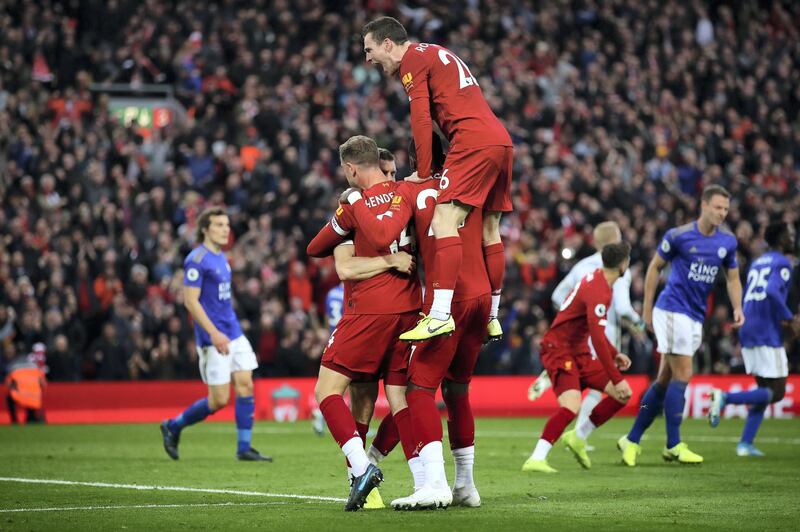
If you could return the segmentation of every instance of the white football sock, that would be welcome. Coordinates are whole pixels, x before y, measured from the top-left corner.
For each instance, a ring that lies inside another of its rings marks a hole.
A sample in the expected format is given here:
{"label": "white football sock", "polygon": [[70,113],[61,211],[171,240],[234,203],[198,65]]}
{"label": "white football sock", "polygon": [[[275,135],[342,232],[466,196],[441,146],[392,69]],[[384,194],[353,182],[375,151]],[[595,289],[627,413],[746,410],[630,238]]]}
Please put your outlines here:
{"label": "white football sock", "polygon": [[369,460],[372,464],[377,465],[387,457],[381,453],[375,446],[371,444],[367,454]]}
{"label": "white football sock", "polygon": [[583,400],[581,406],[576,422],[576,427],[579,427],[587,421],[588,421],[592,411],[602,399],[602,392],[592,389],[591,388]]}
{"label": "white football sock", "polygon": [[425,483],[428,485],[439,487],[443,484],[447,486],[446,472],[445,474],[442,441],[435,441],[427,444],[419,451],[419,455],[424,465],[425,477]]}
{"label": "white football sock", "polygon": [[434,289],[434,296],[429,316],[439,320],[447,320],[451,312],[451,306],[454,290],[450,289]]}
{"label": "white football sock", "polygon": [[454,488],[459,488],[474,485],[473,472],[475,450],[474,446],[451,450],[454,458],[455,466],[455,475]]}
{"label": "white football sock", "polygon": [[498,317],[500,300],[500,290],[495,295],[494,291],[491,296],[491,308],[489,316],[490,320]]}
{"label": "white football sock", "polygon": [[541,438],[537,443],[537,444],[531,456],[535,460],[545,460],[547,457],[549,452],[553,445],[549,442]]}
{"label": "white football sock", "polygon": [[359,436],[355,436],[349,440],[342,446],[342,450],[351,464],[352,475],[356,477],[363,475],[370,463],[364,450],[363,446],[363,442]]}
{"label": "white football sock", "polygon": [[577,437],[583,440],[586,440],[596,428],[596,427],[589,418],[588,418],[577,424],[576,429],[576,433]]}
{"label": "white football sock", "polygon": [[424,464],[422,460],[419,456],[415,456],[408,460],[408,465],[411,471],[414,481],[414,490],[416,491],[422,488],[425,484],[425,469]]}

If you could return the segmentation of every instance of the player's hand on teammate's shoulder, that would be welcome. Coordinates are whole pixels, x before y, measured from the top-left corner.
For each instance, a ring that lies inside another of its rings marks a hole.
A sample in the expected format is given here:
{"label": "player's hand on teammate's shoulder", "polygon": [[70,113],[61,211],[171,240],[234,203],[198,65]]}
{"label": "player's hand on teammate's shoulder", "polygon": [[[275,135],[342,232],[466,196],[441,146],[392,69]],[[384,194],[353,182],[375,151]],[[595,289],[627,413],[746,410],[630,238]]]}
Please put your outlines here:
{"label": "player's hand on teammate's shoulder", "polygon": [[428,181],[434,177],[432,176],[425,178],[420,178],[417,173],[416,171],[403,179],[407,181],[415,183],[423,183]]}
{"label": "player's hand on teammate's shoulder", "polygon": [[629,369],[632,363],[630,359],[627,355],[622,353],[618,353],[615,357],[615,364],[621,371],[625,371]]}
{"label": "player's hand on teammate's shoulder", "polygon": [[392,267],[398,271],[405,274],[410,274],[414,272],[416,265],[416,259],[414,256],[402,251],[387,256],[387,259]]}
{"label": "player's hand on teammate's shoulder", "polygon": [[742,327],[745,321],[745,318],[743,310],[734,310],[734,319],[732,325],[733,328],[736,329]]}
{"label": "player's hand on teammate's shoulder", "polygon": [[340,194],[338,202],[341,204],[350,204],[357,200],[361,198],[361,192],[358,188],[350,187]]}
{"label": "player's hand on teammate's shoulder", "polygon": [[212,343],[219,353],[223,355],[229,355],[229,349],[230,339],[223,333],[217,330],[212,333],[210,337]]}
{"label": "player's hand on teammate's shoulder", "polygon": [[632,390],[627,380],[623,380],[618,383],[614,385],[613,394],[616,399],[621,402],[625,402],[629,400],[632,395]]}

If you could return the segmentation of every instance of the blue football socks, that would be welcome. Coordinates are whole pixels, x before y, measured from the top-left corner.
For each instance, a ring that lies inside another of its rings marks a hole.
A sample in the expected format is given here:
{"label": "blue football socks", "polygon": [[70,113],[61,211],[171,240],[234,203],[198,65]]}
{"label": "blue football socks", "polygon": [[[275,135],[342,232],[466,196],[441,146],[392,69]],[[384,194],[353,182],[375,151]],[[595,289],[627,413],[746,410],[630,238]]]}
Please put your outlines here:
{"label": "blue football socks", "polygon": [[761,403],[759,404],[755,404],[750,407],[745,423],[740,442],[745,443],[752,444],[763,419],[767,405],[767,403]]}
{"label": "blue football socks", "polygon": [[687,382],[673,380],[668,385],[664,401],[664,409],[667,437],[667,447],[669,450],[681,442],[680,431],[680,426],[682,422],[685,403],[685,393],[687,386]]}
{"label": "blue football socks", "polygon": [[661,412],[663,407],[666,390],[657,383],[653,382],[643,396],[640,404],[640,408],[634,423],[627,437],[630,442],[639,443],[643,434]]}
{"label": "blue football socks", "polygon": [[764,403],[767,404],[771,402],[773,394],[772,390],[768,388],[758,388],[748,391],[725,393],[725,404],[748,404],[752,405]]}
{"label": "blue football socks", "polygon": [[209,407],[207,398],[201,398],[191,405],[178,416],[168,421],[167,425],[170,431],[174,433],[178,433],[184,428],[203,420],[213,412]]}
{"label": "blue football socks", "polygon": [[251,445],[252,430],[254,423],[255,400],[252,395],[247,397],[237,397],[235,403],[235,414],[237,430],[237,453],[242,453],[250,449]]}

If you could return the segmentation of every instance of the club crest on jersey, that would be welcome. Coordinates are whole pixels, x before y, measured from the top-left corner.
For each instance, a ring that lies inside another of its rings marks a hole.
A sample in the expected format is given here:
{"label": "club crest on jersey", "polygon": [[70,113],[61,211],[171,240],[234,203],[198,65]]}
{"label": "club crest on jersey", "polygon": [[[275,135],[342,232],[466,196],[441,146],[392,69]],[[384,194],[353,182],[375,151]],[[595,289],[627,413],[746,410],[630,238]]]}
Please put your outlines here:
{"label": "club crest on jersey", "polygon": [[607,309],[605,305],[603,304],[599,304],[595,307],[594,311],[597,317],[598,317],[602,318],[606,313]]}
{"label": "club crest on jersey", "polygon": [[187,272],[187,279],[190,281],[195,281],[199,278],[199,274],[198,270],[194,268],[190,268]]}
{"label": "club crest on jersey", "polygon": [[565,362],[565,368],[568,372],[569,371],[572,369],[573,362],[570,360],[566,361]]}
{"label": "club crest on jersey", "polygon": [[724,259],[726,257],[727,253],[727,249],[723,248],[725,247],[720,247],[717,253],[720,259]]}

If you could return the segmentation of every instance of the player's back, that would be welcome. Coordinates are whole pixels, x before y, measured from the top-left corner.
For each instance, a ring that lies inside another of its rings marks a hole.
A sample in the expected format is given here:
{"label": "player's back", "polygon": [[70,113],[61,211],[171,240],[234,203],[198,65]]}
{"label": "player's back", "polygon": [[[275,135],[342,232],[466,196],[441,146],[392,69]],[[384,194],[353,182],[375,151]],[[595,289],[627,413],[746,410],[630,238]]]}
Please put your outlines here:
{"label": "player's back", "polygon": [[777,252],[767,252],[753,262],[749,270],[743,304],[745,322],[740,331],[740,342],[743,347],[757,347],[761,346],[778,347],[783,346],[781,321],[791,319],[792,315],[786,303],[793,266],[785,256]]}
{"label": "player's back", "polygon": [[[216,253],[201,245],[190,252],[184,262],[184,286],[200,288],[199,302],[205,312],[214,325],[231,340],[241,336],[242,332],[232,304],[231,269],[224,252]],[[204,329],[195,323],[196,338],[199,346],[211,345],[210,337]]]}
{"label": "player's back", "polygon": [[[438,180],[433,179],[422,183],[403,182],[397,192],[406,196],[413,206],[414,218],[414,231],[416,242],[426,275],[425,298],[422,311],[427,313],[432,302],[434,288],[430,284],[430,275],[436,255],[436,241],[431,226],[438,188]],[[482,251],[482,234],[483,226],[482,211],[473,209],[467,217],[463,226],[459,228],[463,249],[463,258],[452,301],[458,302],[484,295],[491,291]]]}
{"label": "player's back", "polygon": [[[432,117],[438,124],[450,143],[450,150],[455,151],[466,148],[496,145],[512,146],[509,134],[490,108],[484,97],[476,79],[466,64],[451,51],[438,45],[425,43],[411,44],[402,60],[399,72],[401,80],[410,99],[427,96],[430,100]],[[427,92],[422,88],[427,80]]]}
{"label": "player's back", "polygon": [[587,311],[593,312],[600,318],[604,318],[612,296],[612,290],[606,281],[601,268],[584,276],[563,302],[559,311],[549,329],[543,338],[543,343],[549,343],[559,347],[574,349],[578,353],[586,350],[589,336],[589,324],[587,320]]}
{"label": "player's back", "polygon": [[671,268],[665,289],[660,294],[655,306],[666,311],[684,314],[699,322],[703,321],[707,306],[707,299],[721,268],[737,268],[736,254],[737,244],[736,237],[725,229],[717,228],[712,235],[704,235],[697,227],[697,221],[683,226],[671,229],[666,233],[659,247],[658,252],[664,260],[671,262]]}
{"label": "player's back", "polygon": [[[421,288],[416,275],[405,275],[393,269],[364,280],[344,282],[344,314],[398,314],[419,309],[421,305]],[[376,248],[351,219],[353,215],[351,207],[348,205],[340,207],[334,219],[344,217],[343,223],[353,230],[353,244],[355,248],[355,255],[359,257],[374,257],[383,256],[400,251],[413,252],[413,237],[405,227],[399,237],[385,248]],[[391,181],[376,184],[362,192],[364,203],[375,216],[390,215],[390,211],[399,183]]]}

